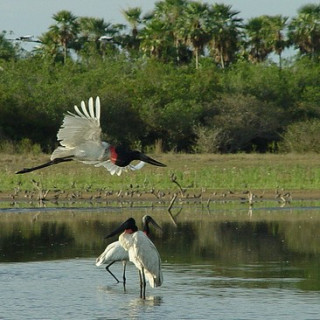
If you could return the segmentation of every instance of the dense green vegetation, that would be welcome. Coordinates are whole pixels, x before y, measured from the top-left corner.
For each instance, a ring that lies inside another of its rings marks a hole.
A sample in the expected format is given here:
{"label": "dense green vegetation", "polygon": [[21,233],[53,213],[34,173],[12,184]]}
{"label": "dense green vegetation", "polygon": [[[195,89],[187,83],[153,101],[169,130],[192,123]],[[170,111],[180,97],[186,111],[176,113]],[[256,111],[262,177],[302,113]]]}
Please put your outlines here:
{"label": "dense green vegetation", "polygon": [[[242,151],[275,152],[320,152],[319,140],[320,134],[320,6],[310,4],[301,8],[291,20],[282,16],[260,16],[244,22],[230,6],[183,0],[166,0],[157,2],[153,13],[143,17],[140,8],[131,8],[123,12],[130,27],[110,24],[99,18],[77,17],[67,11],[58,12],[53,17],[54,23],[38,40],[38,45],[33,52],[24,52],[19,45],[9,41],[5,31],[0,36],[0,150],[25,151],[31,146],[35,150],[51,151],[56,144],[56,133],[62,121],[64,113],[91,96],[99,95],[102,101],[102,128],[109,136],[104,138],[113,143],[125,143],[143,150],[230,153]],[[289,59],[283,59],[283,51],[287,48],[297,48],[297,54]]]}

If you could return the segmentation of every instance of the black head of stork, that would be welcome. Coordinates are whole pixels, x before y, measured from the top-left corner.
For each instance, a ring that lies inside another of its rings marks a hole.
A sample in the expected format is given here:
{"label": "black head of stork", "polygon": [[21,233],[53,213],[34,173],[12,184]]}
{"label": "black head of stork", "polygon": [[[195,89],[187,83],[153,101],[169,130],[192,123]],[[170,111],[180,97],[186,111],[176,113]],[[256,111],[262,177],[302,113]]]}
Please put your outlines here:
{"label": "black head of stork", "polygon": [[136,150],[129,150],[122,146],[119,146],[115,147],[111,147],[111,161],[115,164],[120,167],[124,167],[128,166],[131,162],[135,160],[139,160],[152,165],[162,167],[166,167],[166,165],[156,160],[155,160],[141,152]]}
{"label": "black head of stork", "polygon": [[[115,230],[105,237],[105,239],[110,238],[123,232],[127,230],[129,233],[133,233],[137,231],[138,231],[138,227],[136,225],[134,218],[129,218],[124,222],[117,228]],[[143,226],[143,232],[147,235],[151,234],[150,233],[149,223],[150,223],[155,227],[160,230],[162,230],[161,228],[151,216],[147,215],[146,215],[142,218]]]}
{"label": "black head of stork", "polygon": [[149,224],[150,223],[155,227],[160,230],[162,230],[162,229],[151,216],[147,215],[146,215],[142,217],[143,227],[143,232],[148,236],[150,235],[150,231]]}
{"label": "black head of stork", "polygon": [[130,218],[124,222],[116,229],[108,235],[105,238],[105,239],[110,238],[123,232],[127,230],[131,231],[130,232],[130,233],[134,233],[134,232],[138,231],[135,220],[132,218]]}

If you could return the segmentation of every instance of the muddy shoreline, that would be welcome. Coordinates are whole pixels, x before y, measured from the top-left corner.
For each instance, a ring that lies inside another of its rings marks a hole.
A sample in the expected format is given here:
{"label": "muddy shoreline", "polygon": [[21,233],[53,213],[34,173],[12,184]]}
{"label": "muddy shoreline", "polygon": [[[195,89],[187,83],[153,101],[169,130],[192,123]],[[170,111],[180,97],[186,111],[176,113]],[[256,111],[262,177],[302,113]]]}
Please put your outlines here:
{"label": "muddy shoreline", "polygon": [[64,201],[104,201],[117,202],[121,201],[140,202],[159,202],[170,203],[175,197],[175,201],[188,202],[234,201],[253,203],[259,201],[276,201],[282,203],[294,201],[315,200],[320,200],[320,190],[314,190],[245,190],[241,191],[223,190],[184,190],[184,192],[175,190],[164,191],[160,190],[152,190],[148,191],[132,190],[104,191],[95,191],[89,192],[77,191],[47,190],[31,190],[33,191],[5,192],[0,192],[0,202],[7,202],[49,201],[53,202]]}

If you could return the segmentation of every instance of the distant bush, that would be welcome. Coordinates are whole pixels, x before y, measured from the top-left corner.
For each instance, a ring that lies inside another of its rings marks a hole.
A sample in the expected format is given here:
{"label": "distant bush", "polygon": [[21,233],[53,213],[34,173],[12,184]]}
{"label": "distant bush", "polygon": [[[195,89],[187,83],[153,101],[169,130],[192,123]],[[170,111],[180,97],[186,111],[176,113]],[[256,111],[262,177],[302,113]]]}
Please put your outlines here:
{"label": "distant bush", "polygon": [[219,149],[222,142],[222,134],[221,129],[217,128],[210,128],[202,126],[198,126],[194,128],[194,131],[197,137],[195,146],[194,147],[194,151],[198,153],[219,153]]}
{"label": "distant bush", "polygon": [[317,119],[310,120],[301,122],[297,122],[289,126],[283,136],[283,140],[279,145],[279,150],[282,152],[291,152],[302,153],[311,152],[320,153],[320,120]]}
{"label": "distant bush", "polygon": [[211,120],[207,120],[207,128],[197,128],[196,133],[198,137],[197,144],[197,150],[205,152],[212,152],[231,153],[243,151],[250,152],[252,151],[265,152],[269,149],[270,144],[280,139],[278,133],[281,128],[281,122],[283,118],[283,113],[281,109],[271,102],[262,101],[251,95],[235,94],[223,95],[215,103],[215,109],[219,112],[212,116]]}
{"label": "distant bush", "polygon": [[39,144],[33,144],[31,140],[27,138],[23,139],[19,142],[14,142],[6,140],[0,142],[0,151],[1,153],[12,154],[30,154],[37,155],[41,153],[42,152],[41,148]]}

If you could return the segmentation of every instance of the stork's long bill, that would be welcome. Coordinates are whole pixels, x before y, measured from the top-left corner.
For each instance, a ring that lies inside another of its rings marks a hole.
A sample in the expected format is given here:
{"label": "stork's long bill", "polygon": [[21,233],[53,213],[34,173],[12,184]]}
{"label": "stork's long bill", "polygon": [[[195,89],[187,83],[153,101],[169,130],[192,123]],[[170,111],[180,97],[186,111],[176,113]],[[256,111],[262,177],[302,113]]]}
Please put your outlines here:
{"label": "stork's long bill", "polygon": [[125,231],[126,230],[131,230],[132,232],[136,232],[138,229],[133,218],[130,218],[123,223],[116,229],[108,235],[105,238],[105,239],[110,238]]}
{"label": "stork's long bill", "polygon": [[140,160],[144,162],[149,163],[149,164],[161,167],[166,167],[166,165],[156,160],[155,160],[148,156],[142,153],[140,153]]}
{"label": "stork's long bill", "polygon": [[143,218],[144,232],[148,235],[150,232],[149,227],[149,223],[150,223],[155,227],[160,230],[162,230],[162,229],[151,216],[147,215],[146,214]]}

